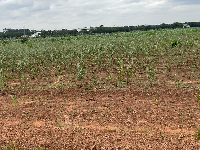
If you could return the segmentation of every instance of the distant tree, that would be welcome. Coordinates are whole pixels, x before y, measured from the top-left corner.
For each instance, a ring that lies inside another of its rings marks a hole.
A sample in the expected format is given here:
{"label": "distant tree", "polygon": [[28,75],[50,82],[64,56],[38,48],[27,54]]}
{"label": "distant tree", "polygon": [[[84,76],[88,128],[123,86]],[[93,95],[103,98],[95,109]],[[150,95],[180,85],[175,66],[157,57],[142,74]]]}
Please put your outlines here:
{"label": "distant tree", "polygon": [[169,26],[167,24],[163,23],[160,25],[160,28],[165,29],[165,28],[169,28]]}
{"label": "distant tree", "polygon": [[48,37],[48,32],[44,30],[41,30],[41,37],[46,38],[47,35]]}
{"label": "distant tree", "polygon": [[200,27],[200,22],[185,22],[191,27]]}
{"label": "distant tree", "polygon": [[171,26],[173,29],[178,28],[182,28],[183,26],[183,24],[182,23],[174,22]]}

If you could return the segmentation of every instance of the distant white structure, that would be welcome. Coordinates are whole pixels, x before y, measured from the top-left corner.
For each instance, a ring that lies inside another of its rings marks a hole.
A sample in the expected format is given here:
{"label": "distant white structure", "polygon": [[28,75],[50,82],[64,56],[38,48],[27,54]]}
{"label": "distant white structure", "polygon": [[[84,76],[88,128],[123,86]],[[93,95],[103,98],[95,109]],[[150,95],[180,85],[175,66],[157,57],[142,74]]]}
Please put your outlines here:
{"label": "distant white structure", "polygon": [[183,28],[190,28],[190,25],[186,24],[183,24]]}
{"label": "distant white structure", "polygon": [[20,37],[24,38],[28,38],[30,36],[28,35],[23,35]]}
{"label": "distant white structure", "polygon": [[33,34],[29,37],[33,38],[36,37],[40,37],[40,35],[38,35],[42,32],[37,32]]}
{"label": "distant white structure", "polygon": [[91,29],[89,28],[86,27],[82,28],[78,28],[77,31],[80,32],[85,31],[89,31]]}

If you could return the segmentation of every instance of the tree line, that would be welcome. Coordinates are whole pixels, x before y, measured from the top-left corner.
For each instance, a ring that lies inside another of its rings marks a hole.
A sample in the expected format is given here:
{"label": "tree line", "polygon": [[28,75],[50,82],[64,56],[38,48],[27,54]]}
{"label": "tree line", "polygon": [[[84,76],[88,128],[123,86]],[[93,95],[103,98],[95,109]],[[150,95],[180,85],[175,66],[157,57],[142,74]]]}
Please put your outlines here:
{"label": "tree line", "polygon": [[80,29],[76,30],[78,29],[68,30],[69,29],[56,30],[44,30],[40,31],[25,29],[4,29],[3,32],[0,32],[0,38],[18,38],[24,36],[30,36],[35,33],[38,32],[40,32],[40,36],[45,38],[46,37],[50,37],[67,36],[71,35],[75,36],[81,34],[90,34],[105,33],[124,32],[128,32],[138,30],[144,30],[142,31],[161,29],[167,29],[183,28],[183,26],[188,25],[185,27],[200,27],[200,22],[187,22],[183,23],[175,22],[172,24],[167,24],[163,23],[159,25],[142,25],[134,26],[112,27],[105,27],[102,25],[98,27],[93,27],[87,28],[87,27]]}

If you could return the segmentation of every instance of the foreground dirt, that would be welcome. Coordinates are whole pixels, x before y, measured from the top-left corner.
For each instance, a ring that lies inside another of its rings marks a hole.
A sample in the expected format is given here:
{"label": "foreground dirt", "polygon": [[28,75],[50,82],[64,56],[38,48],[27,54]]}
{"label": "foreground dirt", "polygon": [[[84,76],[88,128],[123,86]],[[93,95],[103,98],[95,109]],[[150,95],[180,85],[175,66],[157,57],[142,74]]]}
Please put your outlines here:
{"label": "foreground dirt", "polygon": [[152,91],[144,92],[131,88],[104,90],[95,90],[87,91],[82,89],[70,88],[60,92],[56,90],[38,91],[30,91],[25,93],[21,96],[16,98],[8,94],[2,93],[0,99],[0,148],[3,149],[88,149],[128,149],[176,149],[199,150],[200,146],[200,141],[195,138],[195,134],[200,124],[200,111],[197,99],[194,95],[196,91],[192,89],[170,89],[162,88],[152,89]]}

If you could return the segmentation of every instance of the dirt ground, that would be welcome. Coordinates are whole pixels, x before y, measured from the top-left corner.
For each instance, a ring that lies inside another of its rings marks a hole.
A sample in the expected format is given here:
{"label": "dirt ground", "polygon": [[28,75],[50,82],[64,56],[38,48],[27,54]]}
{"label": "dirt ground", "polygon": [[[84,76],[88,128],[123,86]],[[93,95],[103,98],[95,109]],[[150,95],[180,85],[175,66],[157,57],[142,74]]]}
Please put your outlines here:
{"label": "dirt ground", "polygon": [[118,88],[107,90],[103,89],[95,90],[87,90],[80,88],[69,88],[61,91],[57,90],[38,90],[26,91],[19,97],[13,98],[10,93],[2,92],[0,98],[1,103],[0,108],[0,149],[78,149],[107,150],[114,149],[130,149],[141,150],[146,149],[150,150],[161,149],[171,149],[200,150],[200,141],[195,138],[196,131],[200,124],[200,113],[199,104],[195,95],[196,90],[190,89],[175,89],[163,87],[157,87],[147,91],[146,92],[129,87],[125,88]]}

